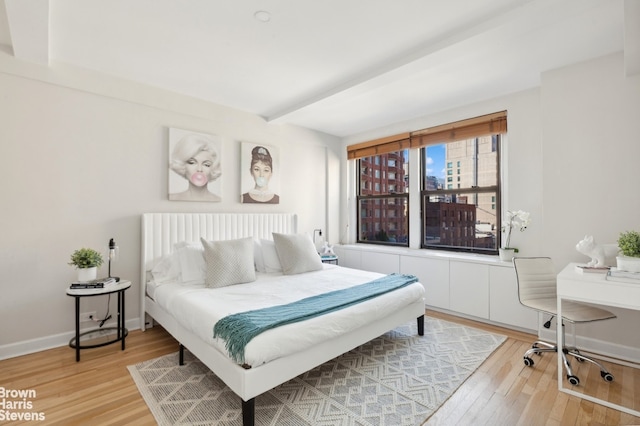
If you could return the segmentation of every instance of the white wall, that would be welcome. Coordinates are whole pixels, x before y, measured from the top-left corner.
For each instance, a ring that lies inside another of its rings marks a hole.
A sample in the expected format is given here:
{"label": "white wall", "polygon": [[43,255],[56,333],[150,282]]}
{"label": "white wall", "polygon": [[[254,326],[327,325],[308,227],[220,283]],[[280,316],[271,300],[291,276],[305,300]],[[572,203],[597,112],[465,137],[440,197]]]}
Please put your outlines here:
{"label": "white wall", "polygon": [[[615,243],[621,231],[640,229],[640,75],[624,76],[623,54],[615,54],[595,60],[548,72],[542,76],[542,94],[541,98],[543,167],[541,172],[543,185],[544,226],[542,230],[545,251],[560,267],[571,261],[584,262],[589,259],[575,251],[575,244],[587,234],[593,235],[598,243]],[[618,316],[618,320],[582,325],[584,332],[595,337],[620,342],[630,346],[640,347],[640,335],[633,325],[640,323],[640,312],[618,309],[612,309]]]}
{"label": "white wall", "polygon": [[[300,128],[267,124],[261,117],[142,86],[55,64],[47,68],[20,62],[0,51],[0,199],[2,203],[0,226],[0,285],[3,295],[0,299],[0,358],[28,349],[67,342],[74,328],[73,299],[64,294],[76,271],[66,264],[73,250],[84,246],[101,249],[114,237],[120,248],[120,260],[113,266],[114,274],[132,280],[134,286],[127,292],[126,317],[133,320],[139,316],[138,290],[141,212],[293,212],[299,214],[299,232],[308,232],[321,227],[329,238],[337,239],[337,211],[339,138]],[[168,127],[174,127],[219,135],[222,139],[223,202],[209,203],[168,201]],[[240,203],[240,174],[249,172],[240,166],[240,141],[279,146],[281,187],[279,205],[248,205]],[[83,311],[106,312],[106,300],[82,299]],[[110,313],[116,311],[113,300]],[[100,272],[106,276],[106,265]]]}
{"label": "white wall", "polygon": [[623,58],[620,53],[543,74],[541,104],[543,128],[542,137],[543,167],[542,171],[545,226],[543,230],[548,253],[560,263],[587,259],[575,251],[575,244],[587,234],[592,234],[599,243],[615,243],[620,232],[631,229],[640,230],[640,165],[640,75],[624,77]]}
{"label": "white wall", "polygon": [[[590,260],[575,250],[575,244],[586,234],[592,234],[601,243],[615,243],[619,232],[631,229],[640,230],[639,212],[640,208],[640,75],[624,77],[623,53],[619,53],[544,73],[539,88],[444,112],[418,118],[345,139],[344,145],[407,131],[415,130],[506,109],[508,113],[508,138],[505,144],[504,208],[531,211],[532,223],[527,230],[511,237],[523,256],[551,256],[559,270],[570,262],[585,262]],[[620,319],[581,326],[584,333],[597,339],[608,340],[633,347],[640,347],[640,336],[630,325],[640,322],[640,312],[613,309]],[[340,217],[343,233],[348,227],[349,233],[341,242],[354,242],[355,230],[353,198],[345,187],[342,194],[345,201]],[[351,167],[344,162],[341,178],[353,180]],[[418,176],[415,166],[409,176]],[[419,229],[417,224],[412,224],[411,229]]]}

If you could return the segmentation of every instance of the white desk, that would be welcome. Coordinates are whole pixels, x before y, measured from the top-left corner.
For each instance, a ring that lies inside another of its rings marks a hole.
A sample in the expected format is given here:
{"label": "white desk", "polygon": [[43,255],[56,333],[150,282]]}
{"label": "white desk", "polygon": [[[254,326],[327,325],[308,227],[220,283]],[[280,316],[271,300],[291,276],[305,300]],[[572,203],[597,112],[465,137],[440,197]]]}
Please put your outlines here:
{"label": "white desk", "polygon": [[[570,263],[557,276],[558,319],[562,317],[562,300],[567,299],[602,305],[636,310],[640,310],[640,283],[631,283],[606,280],[604,273],[580,273],[576,271],[576,263]],[[640,416],[640,412],[630,408],[574,391],[563,386],[564,380],[562,358],[558,356],[558,389],[563,392],[636,416]],[[561,322],[557,321],[556,335],[559,349],[562,344],[562,335]]]}

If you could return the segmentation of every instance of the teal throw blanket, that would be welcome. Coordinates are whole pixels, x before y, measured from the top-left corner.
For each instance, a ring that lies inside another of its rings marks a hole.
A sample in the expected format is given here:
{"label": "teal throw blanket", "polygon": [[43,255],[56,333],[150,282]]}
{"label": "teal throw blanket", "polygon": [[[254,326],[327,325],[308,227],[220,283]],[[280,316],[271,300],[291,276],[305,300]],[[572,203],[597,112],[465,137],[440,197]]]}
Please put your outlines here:
{"label": "teal throw blanket", "polygon": [[301,321],[342,309],[419,281],[414,275],[392,274],[367,283],[344,289],[316,295],[287,304],[233,314],[223,318],[214,325],[214,338],[220,337],[226,341],[225,346],[231,358],[238,363],[244,363],[244,353],[245,347],[254,337],[267,330],[283,325]]}

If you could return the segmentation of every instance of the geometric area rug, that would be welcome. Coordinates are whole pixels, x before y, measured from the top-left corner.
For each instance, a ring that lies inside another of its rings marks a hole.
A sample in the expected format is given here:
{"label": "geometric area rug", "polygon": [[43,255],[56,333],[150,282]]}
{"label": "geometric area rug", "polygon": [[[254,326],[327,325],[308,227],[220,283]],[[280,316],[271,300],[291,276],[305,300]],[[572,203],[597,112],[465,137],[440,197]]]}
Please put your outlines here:
{"label": "geometric area rug", "polygon": [[[418,337],[415,321],[394,329],[255,398],[255,425],[340,425],[377,426],[420,425],[434,413],[455,391],[505,340],[504,336],[425,316],[425,335]],[[207,425],[242,426],[241,400],[205,366],[185,349],[185,365],[178,366],[178,352],[127,367],[145,401],[159,425]]]}

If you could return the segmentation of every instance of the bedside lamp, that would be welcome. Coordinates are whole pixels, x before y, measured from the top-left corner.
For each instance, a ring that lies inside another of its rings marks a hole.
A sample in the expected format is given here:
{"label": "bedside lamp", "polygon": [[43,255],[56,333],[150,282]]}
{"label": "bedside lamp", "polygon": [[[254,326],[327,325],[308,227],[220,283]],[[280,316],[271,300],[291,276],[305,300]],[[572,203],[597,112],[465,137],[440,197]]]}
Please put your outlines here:
{"label": "bedside lamp", "polygon": [[314,229],[313,234],[313,241],[314,245],[316,248],[317,251],[318,247],[316,243],[316,234],[317,232],[319,236],[322,237],[322,229]]}
{"label": "bedside lamp", "polygon": [[116,282],[117,282],[121,281],[119,277],[112,277],[111,274],[111,262],[117,260],[119,255],[119,248],[115,243],[113,238],[111,238],[109,242],[108,259],[108,277],[114,278]]}

